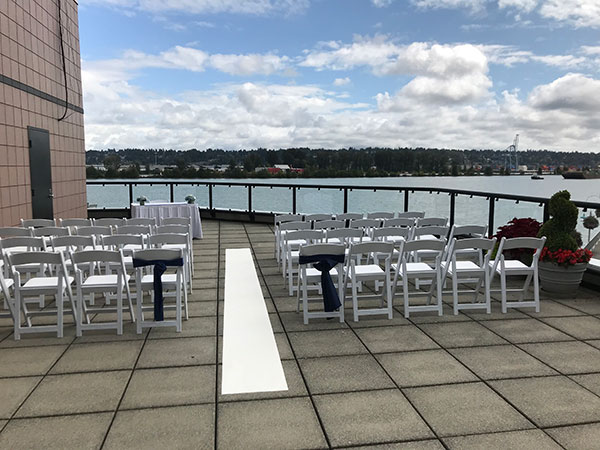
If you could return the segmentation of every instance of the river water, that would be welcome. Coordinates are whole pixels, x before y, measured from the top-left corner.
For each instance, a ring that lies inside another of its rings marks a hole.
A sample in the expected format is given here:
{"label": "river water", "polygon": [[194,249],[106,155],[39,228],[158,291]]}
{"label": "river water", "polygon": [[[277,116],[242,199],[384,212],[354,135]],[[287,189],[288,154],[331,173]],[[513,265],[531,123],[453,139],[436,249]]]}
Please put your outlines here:
{"label": "river water", "polygon": [[[544,176],[544,180],[533,180],[528,176],[441,177],[348,178],[322,179],[241,179],[196,180],[201,181],[275,183],[296,184],[300,186],[307,184],[362,186],[384,186],[448,188],[506,194],[516,194],[540,197],[549,197],[558,190],[568,189],[574,200],[600,203],[600,179],[588,180],[566,180],[561,176]],[[350,191],[348,212],[404,211],[404,194],[400,192],[376,191]],[[338,190],[321,190],[305,188],[297,190],[297,211],[303,213],[343,213],[343,192]],[[265,187],[253,189],[253,209],[257,211],[274,212],[292,212],[292,193],[290,189]],[[129,206],[128,190],[126,186],[103,186],[89,185],[87,189],[89,205],[101,208],[124,208]],[[457,196],[455,223],[460,224],[488,223],[488,201],[484,198]],[[538,204],[501,200],[496,202],[494,223],[497,228],[515,217],[532,217],[542,221],[543,211]],[[410,194],[409,210],[425,211],[427,216],[449,216],[450,199],[448,194],[439,193],[415,192]],[[245,210],[248,205],[247,189],[243,187],[215,186],[213,190],[213,204],[214,208]],[[159,184],[168,181],[184,181],[178,180],[156,179],[157,185],[150,186],[142,185],[134,187],[134,199],[143,194],[150,201],[162,200],[169,201],[169,187]],[[208,188],[204,186],[174,186],[175,201],[182,201],[191,193],[201,207],[208,207]],[[579,228],[587,241],[587,231],[581,226],[582,218],[587,214],[580,210]]]}

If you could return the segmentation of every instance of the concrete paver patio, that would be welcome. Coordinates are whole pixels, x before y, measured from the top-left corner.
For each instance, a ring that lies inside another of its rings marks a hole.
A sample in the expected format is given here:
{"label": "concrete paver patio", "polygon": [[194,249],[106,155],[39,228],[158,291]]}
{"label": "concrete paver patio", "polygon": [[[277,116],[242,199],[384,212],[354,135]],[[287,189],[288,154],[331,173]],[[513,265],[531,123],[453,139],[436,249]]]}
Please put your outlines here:
{"label": "concrete paver patio", "polygon": [[[272,226],[214,221],[203,221],[204,239],[194,243],[195,258],[194,291],[190,298],[190,318],[179,335],[172,329],[153,329],[136,336],[134,326],[126,325],[123,337],[108,331],[87,333],[77,339],[69,316],[63,340],[45,334],[25,336],[19,343],[13,340],[9,319],[0,319],[0,449],[99,448],[234,448],[259,449],[356,447],[372,445],[403,449],[598,448],[600,440],[600,293],[581,288],[576,299],[555,300],[543,294],[540,314],[526,308],[502,314],[496,300],[491,315],[469,310],[455,316],[446,304],[443,316],[416,312],[408,319],[403,318],[401,301],[396,297],[394,319],[364,317],[356,324],[347,308],[346,323],[319,318],[304,326],[274,261]],[[288,385],[289,391],[224,396],[220,394],[225,249],[251,247]]]}

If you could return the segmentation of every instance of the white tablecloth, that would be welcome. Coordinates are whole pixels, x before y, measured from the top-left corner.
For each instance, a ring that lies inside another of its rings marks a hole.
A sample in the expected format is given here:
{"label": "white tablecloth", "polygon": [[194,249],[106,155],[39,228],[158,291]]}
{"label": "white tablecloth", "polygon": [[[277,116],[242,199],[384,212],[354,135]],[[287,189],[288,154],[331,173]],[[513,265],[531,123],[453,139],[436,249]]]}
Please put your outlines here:
{"label": "white tablecloth", "polygon": [[202,238],[202,232],[201,221],[198,206],[195,204],[189,204],[185,202],[175,202],[173,203],[147,203],[144,205],[139,205],[139,203],[131,203],[131,213],[133,218],[155,218],[157,221],[157,225],[162,225],[162,218],[179,217],[191,217],[192,238]]}

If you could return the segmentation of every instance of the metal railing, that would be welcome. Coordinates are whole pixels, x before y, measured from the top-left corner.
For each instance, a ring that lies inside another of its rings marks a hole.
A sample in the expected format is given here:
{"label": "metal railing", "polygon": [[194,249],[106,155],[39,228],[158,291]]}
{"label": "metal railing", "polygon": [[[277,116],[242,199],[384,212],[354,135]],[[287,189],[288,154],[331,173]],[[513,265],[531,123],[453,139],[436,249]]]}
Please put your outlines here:
{"label": "metal railing", "polygon": [[[134,186],[169,186],[170,202],[175,201],[175,186],[206,186],[208,190],[208,211],[212,212],[221,211],[228,211],[228,209],[219,209],[214,207],[214,190],[215,186],[228,187],[242,187],[247,189],[247,207],[245,211],[252,221],[257,212],[253,208],[253,189],[258,188],[276,188],[287,189],[291,191],[291,212],[295,215],[298,211],[297,192],[303,189],[332,190],[343,192],[343,213],[350,212],[349,197],[349,192],[356,191],[372,191],[403,192],[404,196],[403,209],[409,212],[411,195],[416,192],[441,193],[449,195],[449,221],[452,226],[455,221],[457,196],[463,196],[485,198],[488,203],[488,230],[494,231],[495,203],[500,200],[508,200],[536,204],[543,209],[543,221],[547,220],[549,216],[549,198],[523,195],[498,193],[447,188],[390,186],[360,186],[316,184],[260,183],[205,181],[129,181],[120,181],[97,180],[93,181],[87,181],[87,185],[98,185],[102,186],[119,185],[128,187],[129,204],[134,202]],[[585,211],[589,209],[600,209],[600,203],[584,201],[574,201],[575,205]],[[280,211],[270,211],[271,215]]]}

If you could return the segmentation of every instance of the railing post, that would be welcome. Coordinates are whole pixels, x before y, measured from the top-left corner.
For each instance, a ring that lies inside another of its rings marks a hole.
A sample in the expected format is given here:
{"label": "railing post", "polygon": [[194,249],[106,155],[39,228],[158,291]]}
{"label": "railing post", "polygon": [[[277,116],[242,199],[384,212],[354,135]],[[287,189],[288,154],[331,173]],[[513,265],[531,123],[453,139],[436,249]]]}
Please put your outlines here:
{"label": "railing post", "polygon": [[213,206],[213,186],[212,184],[208,184],[209,194],[209,208],[211,216],[213,217],[215,216]]}
{"label": "railing post", "polygon": [[348,188],[344,188],[343,201],[343,214],[348,213]]}
{"label": "railing post", "polygon": [[549,203],[550,202],[546,201],[543,206],[543,222],[545,222],[549,220],[550,218],[549,207]]}
{"label": "railing post", "polygon": [[251,221],[254,221],[254,217],[252,201],[252,186],[248,185],[247,187],[248,191],[248,210],[249,216]]}
{"label": "railing post", "polygon": [[488,234],[490,238],[495,234],[494,231],[494,225],[495,207],[495,203],[496,199],[494,196],[490,196],[489,199],[489,206],[488,227]]}
{"label": "railing post", "polygon": [[404,212],[408,212],[409,210],[409,190],[405,190],[404,193]]}
{"label": "railing post", "polygon": [[131,209],[131,205],[133,202],[133,183],[130,182],[128,185],[129,197],[129,206]]}
{"label": "railing post", "polygon": [[292,214],[296,214],[297,212],[297,200],[296,191],[296,187],[293,187],[292,190]]}
{"label": "railing post", "polygon": [[454,225],[455,221],[455,212],[456,198],[456,194],[451,192],[450,197],[450,224],[451,228]]}
{"label": "railing post", "polygon": [[170,202],[173,203],[174,201],[174,184],[172,183],[170,183]]}

